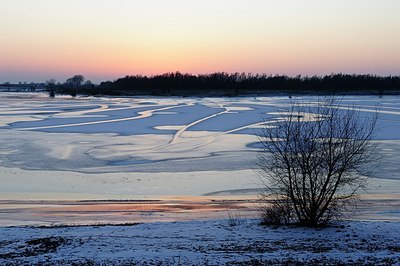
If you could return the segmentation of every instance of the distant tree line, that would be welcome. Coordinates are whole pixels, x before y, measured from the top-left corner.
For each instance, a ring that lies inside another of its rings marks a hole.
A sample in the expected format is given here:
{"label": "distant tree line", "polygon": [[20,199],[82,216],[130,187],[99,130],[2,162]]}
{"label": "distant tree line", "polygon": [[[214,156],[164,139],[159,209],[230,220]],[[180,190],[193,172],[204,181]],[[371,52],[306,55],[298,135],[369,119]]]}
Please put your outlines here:
{"label": "distant tree line", "polygon": [[56,92],[57,93],[62,94],[68,94],[74,97],[78,94],[87,94],[89,93],[85,91],[92,91],[95,87],[93,83],[89,80],[86,80],[84,76],[82,75],[75,75],[72,77],[67,79],[64,83],[58,83],[57,85],[55,79],[51,79],[47,81],[46,82],[46,88],[48,92],[50,97],[55,97]]}
{"label": "distant tree line", "polygon": [[113,81],[105,81],[95,86],[89,81],[85,82],[85,78],[81,75],[77,75],[69,79],[63,84],[57,85],[55,91],[61,93],[65,93],[73,95],[79,94],[90,95],[167,95],[190,96],[232,96],[253,94],[274,93],[296,94],[303,93],[321,94],[364,93],[373,94],[400,93],[400,76],[386,76],[346,74],[334,74],[323,76],[301,76],[291,77],[284,75],[274,75],[258,74],[236,73],[231,74],[223,72],[197,75],[176,72],[152,76],[135,75],[117,79]]}

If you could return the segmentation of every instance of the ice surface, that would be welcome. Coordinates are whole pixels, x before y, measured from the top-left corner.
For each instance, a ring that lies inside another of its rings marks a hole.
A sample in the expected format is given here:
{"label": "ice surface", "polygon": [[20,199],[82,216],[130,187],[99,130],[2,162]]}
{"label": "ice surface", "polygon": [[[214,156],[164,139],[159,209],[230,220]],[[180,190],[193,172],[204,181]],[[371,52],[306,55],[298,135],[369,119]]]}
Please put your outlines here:
{"label": "ice surface", "polygon": [[[193,98],[162,97],[106,98],[80,98],[58,97],[50,99],[44,95],[32,94],[13,94],[1,93],[0,98],[0,164],[4,173],[11,169],[18,170],[14,179],[3,173],[0,192],[87,193],[131,194],[135,195],[169,193],[183,195],[199,195],[222,190],[256,188],[257,173],[253,170],[260,147],[257,134],[265,121],[270,127],[278,119],[282,119],[276,110],[289,105],[291,100],[284,97]],[[398,96],[345,96],[342,101],[363,114],[369,114],[380,108],[377,139],[383,139],[380,151],[384,158],[373,177],[400,180],[400,109]],[[128,180],[142,179],[145,174],[153,181],[144,186],[135,182],[126,184],[113,176],[129,176]],[[297,99],[306,104],[312,104],[319,98],[306,95]],[[89,182],[98,183],[105,179],[104,189]],[[109,180],[119,184],[113,188]],[[185,184],[189,175],[191,180]],[[61,177],[66,174],[69,179]]]}

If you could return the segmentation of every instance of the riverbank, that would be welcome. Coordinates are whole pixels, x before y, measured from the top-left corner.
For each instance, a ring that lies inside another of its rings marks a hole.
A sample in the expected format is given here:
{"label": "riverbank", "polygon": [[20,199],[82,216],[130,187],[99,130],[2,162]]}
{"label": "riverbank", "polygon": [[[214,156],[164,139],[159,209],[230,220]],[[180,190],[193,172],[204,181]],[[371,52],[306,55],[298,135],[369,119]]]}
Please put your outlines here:
{"label": "riverbank", "polygon": [[[199,221],[223,219],[233,216],[240,218],[255,218],[259,216],[259,207],[265,203],[260,201],[257,195],[231,195],[197,196],[167,196],[142,199],[129,199],[113,200],[109,199],[97,200],[93,199],[85,200],[0,200],[0,226],[47,226],[45,227],[116,224],[166,222]],[[353,209],[345,210],[343,218],[351,220],[360,220],[400,222],[400,194],[362,194]]]}
{"label": "riverbank", "polygon": [[230,218],[226,219],[199,221],[146,223],[121,226],[90,226],[47,228],[28,227],[0,228],[0,263],[4,265],[10,264],[73,265],[119,265],[123,264],[146,265],[212,265],[286,264],[305,263],[309,264],[352,265],[368,264],[395,265],[400,263],[400,222],[364,221],[345,221],[326,228],[313,228],[281,227],[277,228],[260,226],[257,219]]}

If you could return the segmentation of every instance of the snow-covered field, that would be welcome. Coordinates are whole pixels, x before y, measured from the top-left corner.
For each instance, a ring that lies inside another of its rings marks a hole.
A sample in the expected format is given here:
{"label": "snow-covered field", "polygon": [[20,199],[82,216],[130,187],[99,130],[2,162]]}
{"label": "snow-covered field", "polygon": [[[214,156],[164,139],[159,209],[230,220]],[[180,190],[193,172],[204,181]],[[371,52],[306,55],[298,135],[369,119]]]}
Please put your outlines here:
{"label": "snow-covered field", "polygon": [[8,263],[15,265],[33,264],[44,265],[226,265],[266,265],[277,264],[294,265],[298,262],[316,265],[400,265],[400,223],[380,222],[347,222],[333,227],[316,229],[287,227],[272,228],[259,226],[257,219],[237,219],[235,220],[218,220],[166,223],[155,223],[126,226],[71,227],[57,228],[0,228],[0,264],[4,265]]}
{"label": "snow-covered field", "polygon": [[[377,139],[383,139],[379,151],[383,159],[372,175],[368,191],[363,193],[359,209],[344,226],[320,230],[292,228],[273,229],[258,226],[255,199],[262,188],[255,165],[260,146],[257,135],[264,121],[272,125],[275,119],[279,119],[276,110],[289,104],[291,99],[283,97],[204,98],[164,98],[160,97],[132,98],[81,98],[59,97],[52,99],[40,94],[18,94],[0,93],[0,224],[0,264],[12,263],[16,264],[46,262],[50,264],[73,262],[110,264],[109,257],[117,264],[143,261],[170,264],[214,264],[243,262],[244,266],[252,260],[264,262],[303,261],[321,263],[340,262],[400,263],[399,257],[400,193],[400,109],[398,96],[345,96],[342,102],[356,107],[360,112],[371,113],[378,107],[380,111]],[[134,223],[145,223],[129,226],[42,228],[5,228],[11,225],[36,225]],[[231,211],[247,218],[232,226],[227,218]],[[317,98],[305,95],[301,100],[312,103]]]}

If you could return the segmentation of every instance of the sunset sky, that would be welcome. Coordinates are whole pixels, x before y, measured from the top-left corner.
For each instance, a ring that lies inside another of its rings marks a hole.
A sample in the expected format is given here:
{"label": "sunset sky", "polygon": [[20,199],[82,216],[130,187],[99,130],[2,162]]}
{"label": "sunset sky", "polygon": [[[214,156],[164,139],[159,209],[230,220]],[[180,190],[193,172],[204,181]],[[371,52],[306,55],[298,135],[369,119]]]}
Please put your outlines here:
{"label": "sunset sky", "polygon": [[400,0],[394,0],[168,0],[148,0],[144,1],[124,0],[0,0],[0,82],[41,81],[53,78],[61,82],[75,74],[81,74],[95,82],[136,74],[155,74],[176,71],[198,74],[219,71],[298,75],[320,75],[334,73],[363,73],[400,75]]}

